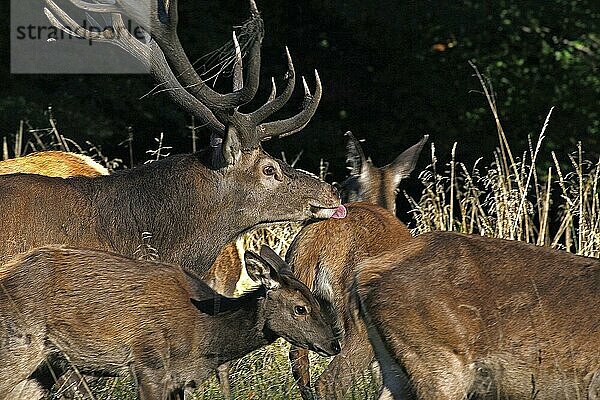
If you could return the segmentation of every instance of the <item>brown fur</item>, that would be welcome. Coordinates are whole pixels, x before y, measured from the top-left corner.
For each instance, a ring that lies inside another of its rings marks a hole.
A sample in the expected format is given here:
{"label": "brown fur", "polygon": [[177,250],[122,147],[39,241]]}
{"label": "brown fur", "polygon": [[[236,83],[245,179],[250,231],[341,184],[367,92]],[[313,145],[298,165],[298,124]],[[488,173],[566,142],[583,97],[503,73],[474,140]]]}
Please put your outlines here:
{"label": "brown fur", "polygon": [[[273,263],[263,256],[254,256],[255,275],[264,285],[238,299],[230,299],[219,295],[201,281],[174,265],[132,260],[112,253],[53,246],[47,246],[15,257],[0,272],[0,399],[10,395],[11,391],[31,386],[26,383],[33,372],[47,361],[52,365],[68,360],[84,373],[117,376],[132,374],[139,387],[141,399],[163,399],[183,389],[199,384],[221,363],[241,356],[282,336],[295,344],[330,353],[340,351],[330,326],[325,322],[319,306],[308,289],[282,267]],[[304,317],[293,313],[298,304],[309,310]]]}
{"label": "brown fur", "polygon": [[[67,178],[75,176],[79,176],[94,177],[109,174],[108,170],[87,156],[75,153],[58,151],[44,151],[30,154],[22,157],[0,161],[0,175],[4,174],[21,173],[34,174],[62,178]],[[62,394],[69,398],[77,389],[84,393],[80,380],[76,374],[72,373],[67,373],[58,379],[57,386],[62,387],[71,387],[72,389]],[[27,392],[35,385],[24,385],[23,392],[15,397],[20,398],[34,398],[33,394]]]}
{"label": "brown fur", "polygon": [[208,272],[203,276],[203,280],[219,293],[228,296],[233,296],[243,267],[236,244],[233,242],[229,242],[223,249]]}
{"label": "brown fur", "polygon": [[108,170],[87,156],[74,153],[58,151],[44,151],[30,154],[22,157],[0,161],[0,175],[4,174],[19,173],[38,174],[53,177],[67,178],[74,176],[84,176],[91,177],[104,175],[108,175]]}
{"label": "brown fur", "polygon": [[[395,214],[396,206],[396,195],[400,182],[410,174],[415,167],[422,149],[428,139],[428,135],[396,157],[393,162],[383,167],[377,167],[364,153],[360,143],[351,132],[347,132],[347,158],[350,168],[350,176],[340,185],[342,201],[347,202],[364,202],[378,205]],[[318,379],[315,386],[319,394],[344,398],[356,375],[361,375],[373,359],[363,325],[346,322],[346,329],[343,348],[354,349],[343,354],[333,360]],[[328,225],[322,225],[322,231],[315,233],[313,238],[308,237],[305,244],[299,244],[295,247],[301,255],[296,258],[296,268],[304,274],[303,281],[311,285],[316,273],[315,265],[320,257],[335,257],[336,252],[324,247],[321,252],[311,250],[320,235],[329,238]],[[309,387],[310,377],[308,355],[305,350],[291,349],[290,356],[292,370],[304,400],[312,399],[313,395]],[[327,271],[332,282],[344,282],[349,285],[347,277],[354,274],[351,267],[345,267],[342,258],[339,262],[327,260],[334,267]],[[353,237],[342,243],[342,249],[350,242],[360,248],[365,244],[360,240],[364,234],[357,233],[356,228],[362,225],[365,230],[372,218],[367,217],[365,222],[357,220],[348,224],[358,224],[345,232]],[[409,237],[408,232],[405,227],[392,226],[393,234]],[[337,284],[333,289],[337,298],[342,298],[347,286]],[[351,315],[356,314],[356,310],[341,310],[341,318],[348,321]],[[381,238],[385,237],[385,229],[379,229],[384,225],[374,222],[377,232]],[[371,251],[375,254],[386,249],[385,245],[379,247],[375,244]],[[339,255],[343,256],[345,250],[340,250]],[[368,242],[367,248],[374,243]],[[302,246],[309,246],[302,251]],[[384,238],[381,243],[387,243]]]}
{"label": "brown fur", "polygon": [[534,398],[538,400],[586,398],[598,389],[593,377],[600,368],[600,260],[518,242],[434,231],[407,242],[401,249],[362,261],[358,267],[357,284],[364,317],[370,327],[369,335],[382,369],[386,387],[400,400],[414,392],[419,399],[517,399]]}
{"label": "brown fur", "polygon": [[396,212],[396,197],[399,185],[402,180],[408,177],[416,165],[422,149],[428,139],[427,135],[414,145],[397,156],[393,162],[382,167],[377,167],[370,158],[366,158],[359,141],[351,133],[347,131],[347,161],[349,162],[351,174],[340,186],[343,202],[356,202],[361,201],[382,206],[394,213]]}
{"label": "brown fur", "polygon": [[[321,303],[332,322],[343,336],[342,343],[342,352],[332,360],[325,372],[319,377],[315,385],[316,393],[323,398],[334,397],[343,398],[354,379],[361,375],[373,360],[373,354],[367,339],[366,330],[358,317],[358,312],[353,301],[348,296],[348,290],[353,284],[356,265],[367,258],[402,248],[411,240],[410,232],[392,213],[378,206],[365,203],[352,203],[347,205],[348,215],[343,219],[332,219],[312,224],[303,229],[295,239],[288,251],[286,259],[293,267],[298,278],[313,290],[316,297]],[[306,377],[307,363],[303,361],[302,365],[293,365],[293,370],[304,394],[310,391],[305,387],[309,381]],[[299,350],[291,353],[292,362],[306,358],[306,352]]]}
{"label": "brown fur", "polygon": [[[260,149],[244,152],[235,165],[221,170],[211,170],[204,161],[212,153],[209,149],[195,154],[172,156],[149,164],[99,177],[77,177],[62,179],[30,174],[0,175],[0,263],[9,259],[11,255],[47,244],[60,244],[114,251],[133,258],[141,245],[143,232],[151,232],[150,245],[155,248],[162,261],[174,263],[200,274],[207,272],[223,247],[242,232],[260,223],[327,217],[340,203],[331,186],[305,173],[300,172],[269,156]],[[276,175],[264,174],[265,166],[274,167]]]}

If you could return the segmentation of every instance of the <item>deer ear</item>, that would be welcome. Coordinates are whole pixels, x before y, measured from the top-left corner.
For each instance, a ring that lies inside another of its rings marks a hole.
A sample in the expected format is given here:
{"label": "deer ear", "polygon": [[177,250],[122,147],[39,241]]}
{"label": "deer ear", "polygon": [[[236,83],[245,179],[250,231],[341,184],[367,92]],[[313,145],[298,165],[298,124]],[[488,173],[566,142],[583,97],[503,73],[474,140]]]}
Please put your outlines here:
{"label": "deer ear", "polygon": [[289,265],[273,250],[268,245],[262,245],[260,252],[260,256],[269,263],[269,265],[277,270],[279,275],[287,274],[290,275],[294,275]]}
{"label": "deer ear", "polygon": [[359,141],[354,136],[351,131],[348,131],[344,134],[347,138],[346,151],[347,149],[346,160],[348,166],[351,171],[351,175],[355,175],[357,176],[362,174],[362,170],[366,165],[367,160],[364,154],[361,146]]}
{"label": "deer ear", "polygon": [[200,312],[211,315],[217,315],[219,312],[226,311],[227,299],[223,296],[219,294],[207,284],[201,280],[199,276],[192,272],[184,269],[182,270],[191,290],[190,295],[190,301]]}
{"label": "deer ear", "polygon": [[260,284],[269,289],[274,289],[280,286],[280,279],[278,271],[266,260],[262,257],[251,251],[246,251],[244,255],[244,259],[248,276],[255,282]]}
{"label": "deer ear", "polygon": [[241,144],[236,129],[230,125],[226,129],[225,136],[223,137],[213,134],[211,137],[211,146],[213,150],[213,164],[217,167],[227,166],[235,164],[241,155]]}
{"label": "deer ear", "polygon": [[427,141],[429,136],[425,135],[419,142],[402,153],[390,164],[388,168],[391,168],[393,175],[393,184],[397,187],[402,179],[407,178],[414,169],[417,163],[421,151]]}

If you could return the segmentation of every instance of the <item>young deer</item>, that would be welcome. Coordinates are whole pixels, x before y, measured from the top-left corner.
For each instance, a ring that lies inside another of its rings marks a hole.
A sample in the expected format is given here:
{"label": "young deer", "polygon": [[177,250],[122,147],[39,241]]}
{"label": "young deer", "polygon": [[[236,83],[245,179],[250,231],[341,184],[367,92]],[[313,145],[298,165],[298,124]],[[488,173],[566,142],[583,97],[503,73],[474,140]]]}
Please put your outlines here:
{"label": "young deer", "polygon": [[40,152],[32,153],[22,157],[0,161],[0,175],[18,173],[36,174],[54,177],[66,178],[76,176],[84,176],[91,177],[105,175],[109,174],[108,170],[88,156],[75,153],[59,151],[44,151]]}
{"label": "young deer", "polygon": [[332,328],[325,320],[318,304],[307,287],[295,278],[288,266],[269,247],[263,247],[259,255],[247,252],[245,258],[249,276],[261,285],[257,288],[236,299],[221,296],[192,274],[172,265],[129,259],[112,253],[55,246],[47,246],[16,256],[0,270],[0,398],[22,398],[18,390],[28,390],[28,400],[44,397],[44,382],[39,381],[37,371],[48,366],[60,368],[69,362],[83,373],[110,376],[131,375],[137,385],[140,399],[167,399],[190,391],[208,377],[217,366],[226,361],[240,357],[281,337],[297,346],[307,347],[323,355],[333,355],[341,350]]}
{"label": "young deer", "polygon": [[396,214],[396,197],[401,180],[408,177],[415,167],[422,149],[428,139],[428,135],[424,136],[420,141],[396,157],[394,161],[382,167],[376,167],[370,159],[366,157],[359,142],[349,130],[346,134],[348,139],[347,144],[347,160],[350,170],[350,176],[340,184],[340,193],[344,203],[361,201],[379,205]]}
{"label": "young deer", "polygon": [[[321,398],[343,398],[355,379],[360,376],[374,362],[374,355],[368,340],[365,326],[358,318],[358,311],[349,295],[348,290],[353,284],[356,265],[367,258],[405,247],[412,239],[409,229],[389,211],[376,205],[361,202],[347,204],[347,216],[343,219],[333,219],[311,224],[302,229],[290,246],[286,255],[286,260],[293,268],[299,280],[308,285],[321,305],[325,314],[342,338],[342,352],[334,358],[315,382],[316,393]],[[293,348],[290,352],[290,359],[293,373],[304,399],[313,399],[314,395],[310,387],[308,351]]]}
{"label": "young deer", "polygon": [[[290,249],[289,259],[304,283],[316,290],[319,285],[327,285],[333,292],[328,294],[321,290],[317,295],[326,303],[333,303],[341,314],[337,320],[344,334],[342,354],[334,358],[315,383],[316,392],[321,396],[331,396],[343,398],[353,382],[373,361],[373,354],[368,343],[365,330],[362,324],[357,325],[348,308],[345,293],[349,284],[348,278],[353,272],[350,265],[344,262],[351,252],[357,252],[359,258],[389,250],[386,246],[390,241],[384,239],[374,248],[369,248],[370,242],[362,242],[364,231],[353,234],[361,223],[361,219],[365,219],[365,226],[378,226],[384,236],[386,229],[390,231],[392,248],[397,244],[396,240],[404,241],[411,238],[407,228],[390,214],[376,208],[358,204],[350,214],[350,218],[346,221],[328,223],[305,228],[306,232],[300,235]],[[380,168],[376,167],[370,159],[366,158],[359,142],[349,130],[347,135],[347,160],[350,164],[351,174],[340,186],[342,200],[354,202],[360,201],[378,205],[395,214],[398,186],[402,179],[407,178],[415,167],[422,148],[428,139],[427,135],[414,145],[396,157],[392,163]],[[303,241],[322,230],[330,229],[338,233],[347,230],[340,240],[338,259],[333,258],[328,260],[319,259],[314,246],[304,247]],[[310,387],[310,377],[308,351],[292,348],[290,352],[292,371],[299,385],[302,396],[306,400],[314,398]],[[321,271],[321,276],[316,281],[317,271]]]}
{"label": "young deer", "polygon": [[[600,260],[519,242],[446,232],[433,232],[415,238],[393,251],[365,260],[354,266],[356,273],[356,286],[351,291],[355,309],[359,308],[383,375],[386,390],[380,399],[404,399],[409,398],[445,400],[476,399],[598,399],[600,394]],[[371,241],[376,242],[379,238],[372,236]]]}

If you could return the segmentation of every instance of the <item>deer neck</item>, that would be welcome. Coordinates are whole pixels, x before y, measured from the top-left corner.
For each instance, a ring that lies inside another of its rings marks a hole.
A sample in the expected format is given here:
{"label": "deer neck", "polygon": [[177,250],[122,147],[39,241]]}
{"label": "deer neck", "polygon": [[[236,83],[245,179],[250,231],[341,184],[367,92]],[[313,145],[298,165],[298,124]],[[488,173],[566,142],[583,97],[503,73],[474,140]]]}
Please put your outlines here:
{"label": "deer neck", "polygon": [[[209,360],[210,365],[215,367],[225,362],[240,358],[249,353],[273,342],[278,337],[266,327],[266,319],[264,306],[265,298],[265,288],[259,288],[238,298],[228,298],[224,297],[216,298],[214,305],[216,310],[221,309],[223,310],[210,317],[210,322],[200,327],[199,336],[203,338],[210,337],[209,346],[203,346],[201,357]],[[207,324],[209,328],[205,329]]]}
{"label": "deer neck", "polygon": [[170,157],[142,167],[98,179],[92,199],[95,203],[98,232],[103,242],[114,251],[136,258],[151,258],[153,254],[163,261],[178,264],[185,268],[201,274],[209,270],[223,247],[241,232],[251,226],[251,221],[245,221],[234,211],[222,174],[217,170],[212,170],[195,160],[196,154]]}

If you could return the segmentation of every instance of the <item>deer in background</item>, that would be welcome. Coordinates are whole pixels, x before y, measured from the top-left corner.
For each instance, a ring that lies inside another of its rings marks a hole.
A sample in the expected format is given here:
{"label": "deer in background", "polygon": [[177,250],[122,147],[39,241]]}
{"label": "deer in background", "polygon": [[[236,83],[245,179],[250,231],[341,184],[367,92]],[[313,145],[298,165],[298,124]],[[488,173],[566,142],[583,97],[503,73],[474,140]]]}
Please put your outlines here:
{"label": "deer in background", "polygon": [[90,157],[85,155],[76,153],[59,151],[44,151],[29,154],[22,157],[0,161],[0,175],[16,173],[23,173],[36,174],[54,177],[66,178],[74,176],[84,176],[91,177],[104,175],[108,175],[109,171]]}
{"label": "deer in background", "polygon": [[[288,251],[286,258],[302,281],[314,291],[317,298],[331,310],[330,315],[342,335],[342,352],[334,358],[315,383],[315,389],[318,396],[343,398],[356,378],[362,374],[375,359],[368,343],[365,326],[355,318],[356,311],[350,304],[345,293],[352,282],[349,278],[353,275],[353,266],[356,261],[397,248],[410,239],[410,231],[395,217],[397,188],[402,179],[407,178],[415,167],[424,144],[428,139],[427,135],[414,145],[399,155],[392,163],[380,168],[374,166],[371,160],[366,158],[359,142],[351,132],[347,132],[347,159],[351,167],[351,176],[340,185],[342,198],[346,201],[361,201],[387,208],[388,212],[366,204],[348,204],[348,215],[344,221],[317,223],[305,227],[295,239]],[[307,351],[293,348],[289,351],[292,370],[304,400],[312,399],[314,395],[310,387],[310,364]],[[364,240],[372,234],[381,237],[376,245],[370,240]],[[336,240],[319,242],[319,235],[327,235]],[[319,254],[328,254],[324,258]]]}
{"label": "deer in background", "polygon": [[88,374],[99,374],[103,376],[133,376],[140,399],[165,399],[191,391],[211,374],[214,369],[223,362],[240,357],[281,337],[298,346],[305,346],[325,356],[336,354],[341,349],[332,328],[325,320],[318,304],[307,287],[296,279],[289,267],[269,247],[263,247],[259,255],[247,251],[245,258],[249,276],[259,284],[257,288],[236,299],[221,296],[193,274],[173,265],[134,260],[113,253],[56,246],[46,246],[15,257],[0,270],[0,390],[0,398],[20,398],[19,390],[27,390],[29,400],[42,398],[45,394],[36,377],[36,370],[59,363],[70,363]]}
{"label": "deer in background", "polygon": [[379,205],[396,214],[396,197],[399,185],[402,180],[408,177],[415,167],[422,149],[428,139],[428,135],[424,136],[420,141],[396,157],[394,161],[382,167],[376,167],[370,158],[366,157],[359,142],[349,130],[345,135],[347,136],[347,160],[350,170],[350,176],[340,184],[340,192],[344,203],[361,201]]}
{"label": "deer in background", "polygon": [[[445,400],[474,399],[599,399],[600,392],[600,260],[520,242],[447,232],[432,232],[414,238],[395,250],[354,264],[355,284],[349,293],[368,330],[368,335],[381,369],[385,388],[381,399],[404,399],[409,398]],[[377,242],[379,237],[372,236],[371,243]]]}

